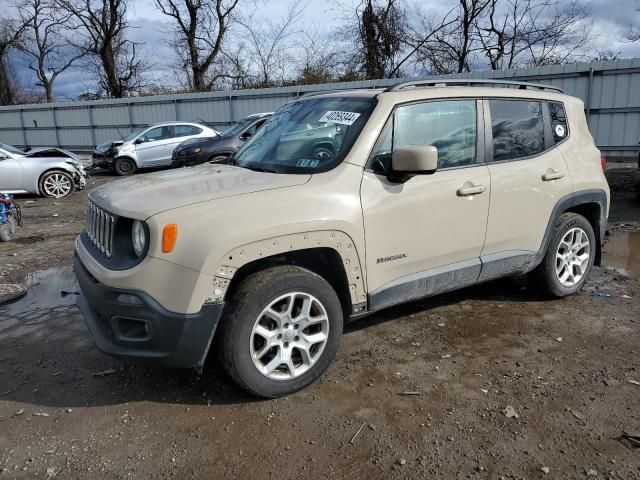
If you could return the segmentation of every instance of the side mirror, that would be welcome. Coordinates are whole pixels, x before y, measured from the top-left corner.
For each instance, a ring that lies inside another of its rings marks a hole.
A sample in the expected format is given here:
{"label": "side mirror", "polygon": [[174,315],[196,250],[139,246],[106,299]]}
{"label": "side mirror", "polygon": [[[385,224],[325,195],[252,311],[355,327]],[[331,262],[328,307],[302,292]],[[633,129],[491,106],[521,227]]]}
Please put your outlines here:
{"label": "side mirror", "polygon": [[247,131],[248,132],[244,132],[241,136],[240,134],[240,140],[244,140],[243,141],[248,139],[252,136],[251,132]]}
{"label": "side mirror", "polygon": [[407,146],[395,150],[392,154],[390,180],[403,182],[416,175],[432,174],[437,170],[438,162],[438,152],[436,147],[432,146]]}
{"label": "side mirror", "polygon": [[145,141],[144,137],[138,137],[135,141],[134,143],[136,144],[140,144],[145,142]]}

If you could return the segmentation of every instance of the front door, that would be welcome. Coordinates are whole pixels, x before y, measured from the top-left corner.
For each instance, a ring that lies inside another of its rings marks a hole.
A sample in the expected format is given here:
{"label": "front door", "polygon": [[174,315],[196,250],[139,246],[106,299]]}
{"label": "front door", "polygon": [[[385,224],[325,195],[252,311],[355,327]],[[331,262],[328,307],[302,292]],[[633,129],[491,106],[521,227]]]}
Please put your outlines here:
{"label": "front door", "polygon": [[167,126],[155,127],[142,134],[139,138],[140,143],[136,143],[136,152],[138,159],[138,167],[142,168],[147,167],[159,166],[170,162],[172,151],[169,146],[173,141],[173,126]]}
{"label": "front door", "polygon": [[[490,181],[488,167],[482,163],[481,134],[478,124],[478,109],[481,104],[475,100],[426,101],[398,107],[380,137],[364,174],[361,190],[366,246],[367,284],[370,295],[370,308],[374,309],[471,284],[477,280],[480,270],[479,258],[484,242],[489,205]],[[393,149],[411,145],[435,146],[438,150],[438,169],[433,175],[416,175],[404,183],[394,183],[387,180]]]}
{"label": "front door", "polygon": [[[572,192],[573,188],[567,166],[561,152],[554,146],[555,142],[550,123],[545,121],[547,105],[540,100],[496,99],[486,101],[490,117],[492,142],[493,146],[488,162],[491,179],[491,203],[485,245],[482,254],[484,266],[483,277],[490,278],[514,271],[526,269],[541,246],[553,209],[560,198]],[[566,127],[555,129],[561,134],[557,140],[562,140],[566,133]]]}

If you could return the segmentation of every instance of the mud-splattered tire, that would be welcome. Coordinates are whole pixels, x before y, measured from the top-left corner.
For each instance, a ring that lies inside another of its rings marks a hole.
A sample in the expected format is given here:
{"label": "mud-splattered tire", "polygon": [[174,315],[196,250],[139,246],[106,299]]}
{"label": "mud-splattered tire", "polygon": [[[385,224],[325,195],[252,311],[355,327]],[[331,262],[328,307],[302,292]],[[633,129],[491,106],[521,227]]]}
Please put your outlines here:
{"label": "mud-splattered tire", "polygon": [[576,293],[583,286],[594,263],[597,249],[596,239],[592,225],[585,217],[575,213],[565,213],[558,218],[544,258],[540,265],[529,274],[530,279],[535,287],[545,295],[556,297],[562,297]]}
{"label": "mud-splattered tire", "polygon": [[233,294],[226,307],[218,338],[218,349],[225,370],[238,385],[252,394],[263,398],[274,398],[290,394],[304,388],[316,380],[328,367],[335,357],[342,333],[343,314],[340,302],[334,289],[321,277],[308,270],[293,266],[283,266],[263,270],[245,279]]}
{"label": "mud-splattered tire", "polygon": [[116,174],[121,176],[125,176],[132,175],[136,170],[136,166],[135,162],[131,159],[125,157],[121,157],[116,159],[113,167]]}

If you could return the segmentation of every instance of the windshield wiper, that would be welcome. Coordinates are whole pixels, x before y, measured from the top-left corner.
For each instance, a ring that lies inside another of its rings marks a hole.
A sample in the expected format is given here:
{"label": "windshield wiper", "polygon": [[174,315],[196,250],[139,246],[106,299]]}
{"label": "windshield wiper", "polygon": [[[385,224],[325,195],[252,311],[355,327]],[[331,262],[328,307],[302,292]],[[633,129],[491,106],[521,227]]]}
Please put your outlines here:
{"label": "windshield wiper", "polygon": [[250,170],[258,172],[271,173],[278,173],[276,170],[268,169],[262,167],[250,166],[241,166],[244,168],[250,169]]}

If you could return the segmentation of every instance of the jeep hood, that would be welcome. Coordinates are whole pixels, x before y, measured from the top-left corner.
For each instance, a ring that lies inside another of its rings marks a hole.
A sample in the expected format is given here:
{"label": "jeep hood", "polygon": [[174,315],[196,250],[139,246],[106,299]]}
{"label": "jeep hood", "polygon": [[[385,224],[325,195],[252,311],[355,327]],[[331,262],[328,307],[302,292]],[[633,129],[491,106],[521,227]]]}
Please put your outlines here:
{"label": "jeep hood", "polygon": [[200,166],[134,176],[113,182],[90,191],[89,197],[95,204],[117,215],[140,219],[145,219],[160,212],[197,203],[272,189],[282,188],[304,184],[310,179],[311,175],[262,173],[234,166],[205,164]]}

